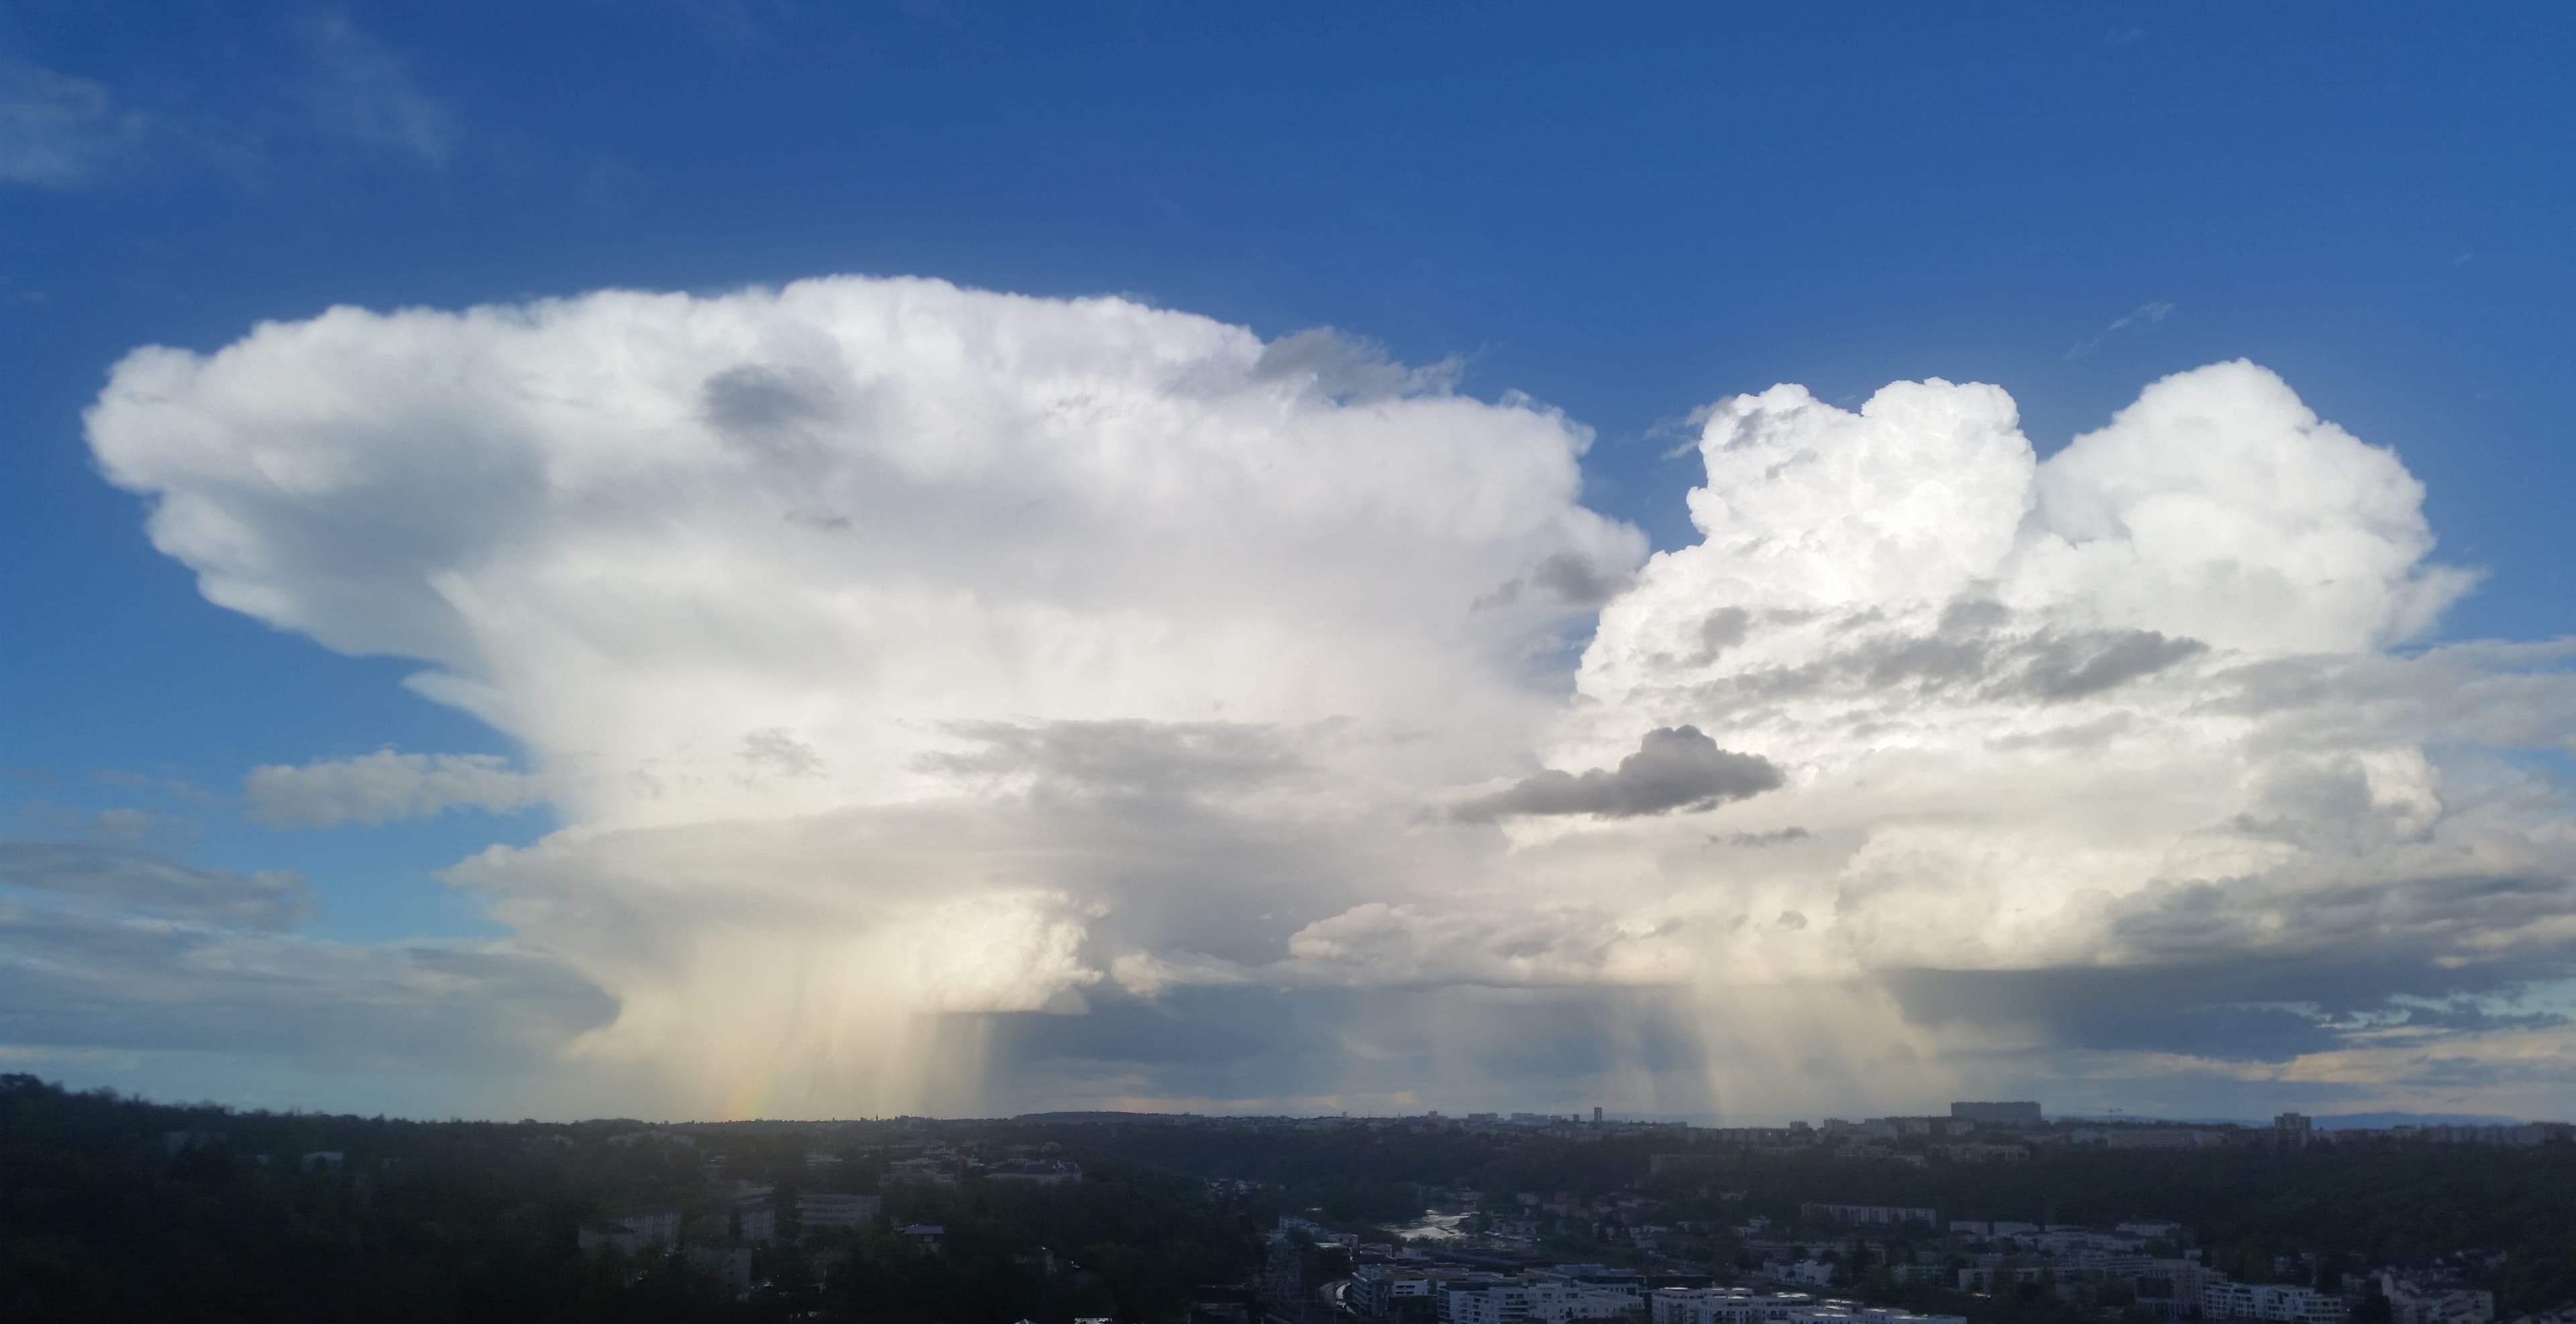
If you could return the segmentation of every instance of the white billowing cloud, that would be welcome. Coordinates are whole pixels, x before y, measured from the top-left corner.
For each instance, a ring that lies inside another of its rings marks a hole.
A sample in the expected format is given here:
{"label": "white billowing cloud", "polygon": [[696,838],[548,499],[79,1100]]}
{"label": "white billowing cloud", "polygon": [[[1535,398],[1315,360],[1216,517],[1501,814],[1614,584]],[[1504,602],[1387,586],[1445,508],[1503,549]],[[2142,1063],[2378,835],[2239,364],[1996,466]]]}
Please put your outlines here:
{"label": "white billowing cloud", "polygon": [[2318,419],[2276,375],[2239,361],[2170,377],[2149,387],[2134,404],[2036,469],[2034,518],[1999,575],[2005,602],[2083,616],[2094,625],[2158,629],[2228,648],[2273,652],[2347,652],[2416,638],[2473,580],[2465,571],[2424,563],[2434,541],[2421,512],[2423,488],[2394,456]]}
{"label": "white billowing cloud", "polygon": [[[129,357],[91,415],[92,439],[112,478],[156,495],[155,543],[198,569],[210,598],[346,651],[418,657],[438,667],[414,684],[522,739],[542,772],[568,776],[575,817],[624,824],[801,812],[926,790],[917,760],[954,744],[941,722],[1010,718],[1410,722],[1427,713],[1508,735],[1543,698],[1503,663],[1568,609],[1552,603],[1470,613],[1468,606],[1519,568],[1572,552],[1622,573],[1643,554],[1638,535],[1574,505],[1584,433],[1550,412],[1435,395],[1355,398],[1240,329],[1114,300],[1042,301],[960,291],[934,282],[837,280],[709,299],[619,293],[461,314],[333,312],[305,323],[267,326],[213,357],[150,349]],[[1424,755],[1466,767],[1482,751],[1441,744]]]}
{"label": "white billowing cloud", "polygon": [[[1634,591],[1609,606],[1581,667],[1558,758],[1576,762],[1615,748],[1640,721],[1694,724],[1728,746],[1760,751],[1793,770],[1794,791],[1735,831],[1743,840],[1798,828],[1794,847],[1763,852],[1761,875],[1813,960],[1864,972],[2218,959],[2253,948],[2299,949],[2316,930],[2227,921],[2198,953],[2148,942],[2156,900],[2198,887],[2196,905],[2379,905],[2394,857],[2412,852],[2479,876],[2507,866],[2480,846],[2502,832],[2541,853],[2519,858],[2565,895],[2565,807],[2527,775],[2473,787],[2449,777],[2430,749],[2470,737],[2503,746],[2564,747],[2571,688],[2563,671],[2484,671],[2435,716],[2461,669],[2439,653],[2408,659],[2381,650],[2423,633],[2470,576],[2432,563],[2419,486],[2393,456],[2317,419],[2276,376],[2232,362],[2177,375],[2043,463],[2019,433],[2010,400],[1993,387],[1898,383],[1850,413],[1785,386],[1711,410],[1701,445],[1710,480],[1690,497],[1703,542],[1651,558]],[[2496,941],[2486,914],[2466,909],[2413,939],[2418,956],[2464,960]],[[1594,837],[1586,848],[1683,887],[1666,843]],[[1720,851],[1693,874],[1742,866]]]}
{"label": "white billowing cloud", "polygon": [[[2021,432],[2011,399],[1994,386],[1903,382],[1883,389],[1856,414],[1820,403],[1794,385],[1725,401],[1709,416],[1700,446],[1709,479],[1689,495],[1702,543],[1654,558],[1636,591],[1605,610],[1603,636],[1584,659],[1582,693],[1609,701],[1686,673],[1736,674],[1815,653],[1818,621],[1837,631],[1856,615],[2001,607],[2065,630],[2145,631],[2255,653],[2352,652],[2416,637],[2472,582],[2463,571],[2424,563],[2433,542],[2420,510],[2422,488],[2395,458],[2316,418],[2274,374],[2240,361],[2181,374],[2150,386],[2136,403],[2042,464]],[[1734,647],[1758,617],[1755,643]]]}
{"label": "white billowing cloud", "polygon": [[542,780],[510,769],[505,759],[488,755],[421,755],[382,750],[368,755],[292,766],[264,764],[249,771],[244,784],[255,817],[276,825],[328,827],[348,823],[375,825],[402,819],[431,817],[458,807],[497,813],[516,812],[545,799]]}
{"label": "white billowing cloud", "polygon": [[[2469,582],[2433,561],[2416,481],[2247,363],[2159,381],[2107,425],[2041,462],[1997,387],[1900,382],[1852,413],[1786,385],[1710,409],[1690,508],[1703,540],[1647,559],[1640,535],[1579,505],[1582,427],[1518,398],[1490,404],[1329,332],[1281,338],[1117,299],[1033,300],[918,281],[831,279],[705,298],[620,292],[460,313],[335,311],[201,355],[151,348],[128,356],[89,417],[107,475],[155,500],[151,534],[219,602],[344,651],[420,659],[418,691],[476,714],[526,750],[527,773],[397,755],[269,772],[335,822],[546,796],[567,826],[452,869],[519,937],[614,996],[618,1013],[566,1050],[601,1069],[660,1071],[667,1111],[841,1113],[1063,1100],[1060,1089],[1395,1100],[1560,1089],[1568,1071],[1665,1107],[1795,1107],[1791,1085],[1947,1090],[1978,1052],[2045,1045],[2167,1052],[2153,1027],[2075,1015],[2085,997],[2001,998],[2017,981],[2163,977],[2207,960],[2284,973],[2276,985],[2175,978],[2177,1016],[2217,999],[2366,1010],[2398,994],[2512,999],[2576,953],[2548,919],[2576,876],[2563,799],[2499,750],[2576,744],[2564,650],[2489,644],[2399,654]],[[1588,1050],[1513,1049],[1520,1010],[1544,1007]],[[1538,659],[1599,614],[1569,695]]]}
{"label": "white billowing cloud", "polygon": [[[621,1019],[585,1051],[667,1056],[738,1040],[747,998],[773,1010],[805,1046],[842,1039],[839,1017],[1071,1005],[1119,956],[1232,960],[1230,925],[1295,927],[1367,898],[1324,839],[1357,815],[1374,827],[1349,849],[1403,876],[1401,833],[1433,790],[1483,781],[1523,757],[1555,699],[1523,659],[1582,607],[1542,593],[1477,607],[1515,578],[1624,580],[1645,553],[1640,535],[1577,504],[1586,431],[1536,405],[1473,401],[1347,341],[1310,334],[1268,344],[1244,329],[1114,299],[1040,300],[960,290],[938,282],[840,279],[706,298],[620,293],[459,314],[336,310],[203,356],[151,348],[128,358],[89,417],[93,446],[115,481],[155,495],[154,542],[196,569],[210,598],[343,651],[424,659],[417,690],[467,709],[516,739],[574,827],[539,847],[478,858],[457,875],[622,998]],[[356,792],[307,817],[420,809],[406,756],[383,756],[397,795]],[[1283,905],[1253,893],[1292,876],[1306,895]]]}

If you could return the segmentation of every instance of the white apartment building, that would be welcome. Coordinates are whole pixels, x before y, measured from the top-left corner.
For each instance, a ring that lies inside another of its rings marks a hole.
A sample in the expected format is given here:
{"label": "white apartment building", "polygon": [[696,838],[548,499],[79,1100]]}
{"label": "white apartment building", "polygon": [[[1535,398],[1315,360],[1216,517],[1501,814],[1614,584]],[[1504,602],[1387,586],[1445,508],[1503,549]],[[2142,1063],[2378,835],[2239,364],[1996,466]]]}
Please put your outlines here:
{"label": "white apartment building", "polygon": [[1451,1281],[1443,1295],[1442,1324],[1570,1324],[1574,1321],[1621,1319],[1639,1308],[1639,1293],[1609,1286],[1561,1280],[1547,1274],[1511,1278],[1479,1275]]}
{"label": "white apartment building", "polygon": [[2494,1295],[2490,1291],[2462,1286],[2429,1286],[2384,1271],[2380,1276],[2381,1289],[2391,1307],[2392,1324],[2491,1324],[2495,1317]]}
{"label": "white apartment building", "polygon": [[1815,1299],[1803,1293],[1756,1294],[1742,1288],[1661,1288],[1647,1294],[1649,1324],[1779,1324],[1792,1309],[1803,1309],[1813,1305]]}
{"label": "white apartment building", "polygon": [[1910,1223],[1938,1224],[1937,1210],[1930,1208],[1819,1203],[1811,1202],[1801,1205],[1801,1217],[1810,1222],[1828,1222],[1857,1225],[1890,1225]]}
{"label": "white apartment building", "polygon": [[1453,1268],[1412,1267],[1389,1265],[1364,1265],[1354,1268],[1350,1292],[1352,1306],[1364,1317],[1388,1318],[1403,1312],[1408,1302],[1438,1303],[1450,1283],[1468,1275],[1466,1271]]}
{"label": "white apartment building", "polygon": [[1489,1275],[1470,1275],[1447,1283],[1441,1297],[1440,1324],[1522,1324],[1534,1318],[1529,1284]]}
{"label": "white apartment building", "polygon": [[1918,1316],[1901,1309],[1863,1306],[1850,1301],[1820,1300],[1805,1293],[1756,1294],[1740,1288],[1664,1288],[1648,1294],[1648,1324],[1967,1324],[1962,1316]]}
{"label": "white apartment building", "polygon": [[2253,1319],[2289,1324],[2342,1324],[2349,1306],[2340,1296],[2294,1286],[2212,1282],[2202,1288],[2202,1314],[2214,1319]]}
{"label": "white apartment building", "polygon": [[2038,1235],[2042,1230],[2038,1224],[2012,1221],[1952,1220],[1948,1225],[1952,1236],[1967,1236],[1982,1240],[2004,1240]]}

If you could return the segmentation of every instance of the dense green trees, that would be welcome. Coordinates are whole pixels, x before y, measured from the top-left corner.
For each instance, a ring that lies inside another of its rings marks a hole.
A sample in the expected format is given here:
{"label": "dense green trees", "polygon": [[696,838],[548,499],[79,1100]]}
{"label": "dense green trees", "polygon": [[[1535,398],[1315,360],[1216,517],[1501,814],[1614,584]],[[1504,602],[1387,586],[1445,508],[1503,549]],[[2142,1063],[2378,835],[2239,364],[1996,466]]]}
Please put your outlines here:
{"label": "dense green trees", "polygon": [[[24,1076],[0,1077],[0,1316],[15,1320],[81,1319],[298,1320],[623,1319],[640,1317],[677,1284],[619,1282],[613,1266],[578,1256],[571,1236],[582,1208],[540,1163],[530,1162],[493,1129],[163,1108],[105,1094],[69,1094]],[[348,1159],[340,1171],[303,1172],[298,1157],[363,1135],[375,1142],[363,1149],[338,1148]]]}
{"label": "dense green trees", "polygon": [[[463,1321],[762,1320],[820,1307],[826,1318],[928,1324],[992,1324],[1093,1314],[1143,1321],[1177,1319],[1196,1283],[1239,1279],[1256,1257],[1248,1211],[1210,1205],[1197,1181],[1111,1160],[1094,1164],[1082,1183],[1053,1188],[978,1182],[956,1191],[896,1188],[887,1201],[897,1219],[946,1224],[944,1244],[935,1254],[880,1229],[847,1246],[763,1251],[756,1272],[774,1285],[743,1304],[720,1298],[681,1261],[655,1254],[580,1253],[575,1232],[587,1216],[640,1205],[698,1213],[714,1206],[700,1166],[709,1146],[598,1143],[638,1122],[559,1126],[409,1122],[160,1106],[103,1093],[73,1094],[26,1076],[0,1077],[0,1319],[19,1320]],[[748,1128],[723,1138],[733,1174],[807,1182],[803,1137]],[[338,1171],[304,1172],[298,1159],[315,1150],[342,1154]],[[868,1179],[864,1160],[827,1180],[842,1187]]]}

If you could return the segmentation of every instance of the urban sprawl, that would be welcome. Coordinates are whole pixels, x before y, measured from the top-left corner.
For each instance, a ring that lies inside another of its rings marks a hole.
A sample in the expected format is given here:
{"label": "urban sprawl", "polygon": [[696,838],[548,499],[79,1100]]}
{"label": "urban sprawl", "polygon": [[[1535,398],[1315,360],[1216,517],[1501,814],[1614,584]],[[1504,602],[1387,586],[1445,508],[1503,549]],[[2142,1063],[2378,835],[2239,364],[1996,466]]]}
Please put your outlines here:
{"label": "urban sprawl", "polygon": [[[1018,1122],[1198,1130],[1246,1128],[1403,1137],[1531,1137],[1558,1141],[1670,1143],[1624,1191],[1604,1195],[1423,1186],[1423,1212],[1407,1225],[1356,1230],[1310,1211],[1277,1215],[1254,1282],[1203,1290],[1193,1313],[1202,1324],[1579,1324],[1970,1324],[1967,1314],[1920,1313],[1863,1299],[1893,1289],[1932,1288],[1972,1301],[2033,1293],[2098,1317],[2273,1321],[2277,1324],[2346,1324],[2364,1310],[2387,1324],[2495,1324],[2497,1295],[2478,1281],[2498,1257],[2454,1256],[2439,1264],[2325,1266],[2313,1257],[2281,1257],[2253,1282],[2207,1253],[2186,1223],[2147,1216],[2102,1227],[1955,1215],[1934,1207],[1800,1201],[1794,1215],[1675,1216],[1677,1189],[1730,1208],[1743,1194],[1693,1183],[1721,1174],[1730,1155],[1803,1155],[1904,1165],[2019,1164],[2054,1151],[2293,1149],[2400,1145],[2567,1146],[2576,1136],[2567,1123],[2324,1130],[2297,1113],[2263,1126],[2048,1120],[2037,1102],[1958,1102],[1945,1114],[1713,1129],[1673,1123],[1535,1113],[1283,1118],[1051,1113]],[[876,1191],[834,1189],[840,1154],[819,1148],[806,1155],[809,1181],[792,1198],[794,1236],[822,1248],[866,1228],[937,1254],[946,1229],[933,1223],[885,1223],[885,1191],[980,1182],[1051,1186],[1083,1179],[1078,1163],[1031,1145],[996,1147],[927,1136],[877,1148]],[[789,1234],[774,1186],[730,1176],[722,1156],[702,1162],[719,1207],[685,1221],[677,1208],[644,1209],[593,1221],[580,1232],[583,1247],[682,1255],[740,1289],[750,1285],[753,1249]],[[1558,1262],[1548,1252],[1572,1235],[1619,1250],[1620,1264]],[[612,1137],[611,1145],[695,1145],[682,1130],[654,1129]],[[1218,1177],[1204,1182],[1212,1201],[1261,1193],[1262,1182]],[[2525,1324],[2576,1324],[2576,1309],[2513,1315]]]}

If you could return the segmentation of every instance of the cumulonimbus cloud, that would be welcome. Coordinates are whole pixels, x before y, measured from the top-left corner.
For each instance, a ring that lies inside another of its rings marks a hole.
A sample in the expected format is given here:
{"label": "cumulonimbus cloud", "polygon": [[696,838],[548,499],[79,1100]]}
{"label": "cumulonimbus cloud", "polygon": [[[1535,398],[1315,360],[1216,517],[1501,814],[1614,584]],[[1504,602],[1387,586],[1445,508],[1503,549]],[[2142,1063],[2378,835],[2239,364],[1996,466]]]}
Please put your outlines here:
{"label": "cumulonimbus cloud", "polygon": [[[223,604],[344,651],[418,658],[414,687],[515,739],[566,825],[533,846],[487,850],[449,872],[520,935],[614,996],[618,1015],[566,1049],[590,1064],[659,1068],[672,1111],[826,1111],[1144,1097],[1209,1079],[1124,1031],[1142,1004],[1296,1045],[1366,1034],[1341,1016],[1411,1027],[1320,1085],[1314,1056],[1277,1060],[1307,1094],[1398,1097],[1380,1064],[1434,1054],[1507,1006],[1626,1006],[1641,1057],[1576,1086],[1486,1080],[1491,1089],[1633,1088],[1677,1110],[1731,1105],[1715,1057],[1777,1054],[1819,1089],[1938,1092],[1972,1061],[2019,1071],[2075,1022],[1996,1015],[1972,984],[2248,958],[2325,972],[2353,1017],[2406,998],[2514,999],[2566,972],[2576,935],[2549,912],[2572,867],[2564,801],[2512,751],[2576,745],[2565,651],[2519,644],[2409,651],[2472,577],[2433,561],[2420,488],[2396,458],[2319,419],[2273,374],[2241,362],[2180,374],[2043,462],[1997,387],[1900,382],[1851,412],[1784,385],[1707,411],[1692,544],[1660,552],[1579,502],[1583,427],[1538,405],[1458,395],[1453,368],[1411,369],[1329,333],[1282,339],[1117,299],[1023,299],[927,282],[833,279],[711,297],[617,293],[460,313],[335,311],[204,354],[142,349],[121,364],[89,419],[104,472],[155,501],[151,535]],[[1529,662],[1598,611],[1571,681]],[[2291,917],[2376,961],[2372,977],[2264,917]],[[1420,1070],[1463,1091],[1491,1054]],[[1343,995],[1401,988],[1411,1012]],[[2352,1018],[2320,1032],[2357,1052]],[[1289,1090],[1236,1075],[1243,1098]]]}

